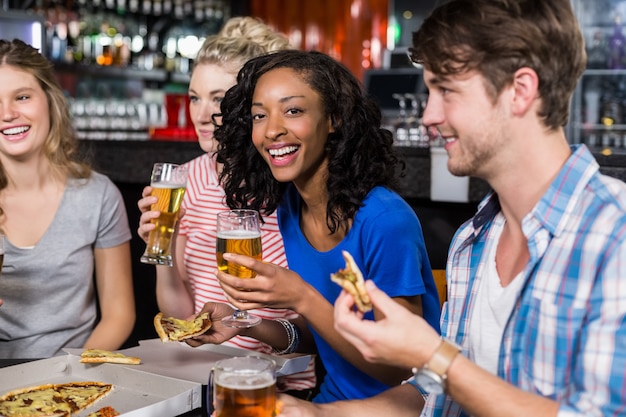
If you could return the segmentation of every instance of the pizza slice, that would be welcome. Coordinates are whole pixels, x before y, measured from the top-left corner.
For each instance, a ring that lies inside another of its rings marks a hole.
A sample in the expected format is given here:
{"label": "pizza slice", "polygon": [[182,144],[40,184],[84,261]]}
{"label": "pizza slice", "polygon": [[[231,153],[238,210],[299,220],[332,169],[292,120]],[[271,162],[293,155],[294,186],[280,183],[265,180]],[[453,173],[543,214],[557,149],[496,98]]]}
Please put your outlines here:
{"label": "pizza slice", "polygon": [[180,341],[201,335],[211,328],[212,323],[207,313],[203,313],[192,320],[185,320],[172,317],[165,317],[163,313],[159,312],[154,319],[154,325],[158,335],[162,342],[175,341]]}
{"label": "pizza slice", "polygon": [[113,385],[100,382],[73,382],[62,384],[47,384],[12,390],[0,397],[0,415],[6,417],[68,417],[85,409],[111,392]]}
{"label": "pizza slice", "polygon": [[81,354],[81,358],[80,362],[85,363],[108,363],[129,364],[133,364],[133,365],[141,363],[141,358],[128,356],[118,352],[113,352],[105,350],[97,349],[87,349]]}
{"label": "pizza slice", "polygon": [[72,410],[71,406],[64,401],[62,397],[56,390],[54,384],[44,384],[42,385],[17,389],[10,391],[0,397],[0,415],[6,417],[70,417]]}
{"label": "pizza slice", "polygon": [[112,390],[112,384],[100,382],[90,381],[88,382],[74,382],[63,384],[57,384],[55,387],[62,397],[64,401],[68,403],[74,408],[73,412],[81,411],[92,405],[105,396]]}
{"label": "pizza slice", "polygon": [[371,311],[373,306],[364,285],[364,278],[358,266],[349,252],[343,250],[342,252],[346,265],[345,269],[341,269],[331,275],[331,280],[339,285],[352,295],[359,310],[364,313]]}
{"label": "pizza slice", "polygon": [[121,415],[114,408],[110,406],[106,406],[94,412],[88,414],[87,417],[113,417]]}

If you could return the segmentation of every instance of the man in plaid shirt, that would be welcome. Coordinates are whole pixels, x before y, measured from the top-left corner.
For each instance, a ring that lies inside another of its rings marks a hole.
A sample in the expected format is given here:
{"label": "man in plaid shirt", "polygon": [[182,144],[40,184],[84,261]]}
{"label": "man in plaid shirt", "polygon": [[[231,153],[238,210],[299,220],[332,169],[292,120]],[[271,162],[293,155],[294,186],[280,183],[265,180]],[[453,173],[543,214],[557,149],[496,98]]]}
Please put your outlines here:
{"label": "man in plaid shirt", "polygon": [[568,145],[563,127],[567,123],[570,99],[586,63],[584,41],[569,0],[452,0],[437,8],[414,35],[411,58],[422,65],[430,96],[422,121],[444,138],[449,170],[455,175],[480,177],[489,183],[493,191],[480,203],[477,214],[456,232],[447,261],[448,301],[442,313],[441,338],[425,322],[394,303],[370,282],[366,283],[373,303],[387,318],[378,322],[366,321],[353,308],[353,299],[344,292],[335,303],[336,328],[371,361],[415,369],[410,382],[371,399],[310,406],[283,396],[282,416],[353,416],[366,415],[405,416],[611,416],[626,415],[626,184],[601,174],[591,152],[583,145]]}

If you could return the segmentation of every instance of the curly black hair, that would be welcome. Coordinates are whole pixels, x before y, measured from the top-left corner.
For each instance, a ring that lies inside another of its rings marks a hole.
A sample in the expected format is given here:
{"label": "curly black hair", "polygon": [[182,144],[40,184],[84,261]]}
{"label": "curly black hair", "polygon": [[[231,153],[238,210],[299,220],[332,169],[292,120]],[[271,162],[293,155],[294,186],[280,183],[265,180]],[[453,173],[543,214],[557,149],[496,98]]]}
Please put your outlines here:
{"label": "curly black hair", "polygon": [[325,114],[330,116],[335,132],[329,134],[325,147],[328,163],[328,169],[326,185],[328,195],[327,224],[332,234],[339,228],[346,228],[361,206],[364,198],[375,186],[384,186],[393,189],[397,188],[396,171],[398,165],[404,168],[393,150],[393,133],[380,127],[382,117],[379,107],[364,91],[360,82],[346,67],[324,53],[293,50],[284,50],[253,58],[245,64],[238,74],[236,85],[227,91],[221,105],[222,122],[215,132],[215,137],[218,142],[218,161],[225,165],[219,179],[225,188],[227,205],[232,208],[251,208],[270,215],[278,206],[288,185],[276,180],[267,164],[253,144],[251,138],[252,127],[251,104],[256,84],[262,75],[274,69],[285,68],[293,70],[322,98]]}

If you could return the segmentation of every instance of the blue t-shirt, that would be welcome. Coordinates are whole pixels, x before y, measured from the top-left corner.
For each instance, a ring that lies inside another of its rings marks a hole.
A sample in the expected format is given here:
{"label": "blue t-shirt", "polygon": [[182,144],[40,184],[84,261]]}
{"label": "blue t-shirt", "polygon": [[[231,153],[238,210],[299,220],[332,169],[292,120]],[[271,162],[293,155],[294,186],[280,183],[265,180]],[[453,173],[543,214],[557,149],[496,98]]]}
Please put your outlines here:
{"label": "blue t-shirt", "polygon": [[[330,274],[345,266],[342,250],[350,252],[366,279],[373,280],[380,289],[392,297],[422,295],[424,319],[439,332],[440,304],[419,221],[414,211],[398,194],[383,187],[377,187],[370,191],[356,215],[347,236],[334,248],[326,252],[318,251],[310,245],[300,228],[300,215],[301,199],[294,186],[290,185],[278,210],[278,220],[290,269],[296,272],[307,282],[317,289],[330,303],[334,303],[342,288],[330,280]],[[341,400],[367,398],[386,390],[389,386],[378,381],[362,372],[341,357],[321,336],[312,329],[320,358],[327,372],[318,395],[313,402],[323,403]],[[373,319],[373,312],[366,314],[366,319]]]}

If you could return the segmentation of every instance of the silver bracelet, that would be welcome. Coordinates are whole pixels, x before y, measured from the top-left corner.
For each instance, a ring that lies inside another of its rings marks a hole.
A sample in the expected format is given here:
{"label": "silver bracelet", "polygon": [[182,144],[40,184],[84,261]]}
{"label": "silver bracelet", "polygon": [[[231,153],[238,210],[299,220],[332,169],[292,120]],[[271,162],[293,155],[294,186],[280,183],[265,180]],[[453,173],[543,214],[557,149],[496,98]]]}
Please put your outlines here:
{"label": "silver bracelet", "polygon": [[281,324],[285,330],[287,334],[288,338],[288,344],[286,348],[282,350],[278,350],[274,349],[274,353],[278,355],[287,354],[296,352],[299,346],[301,337],[299,328],[288,320],[280,318],[279,319],[275,319],[275,321]]}

